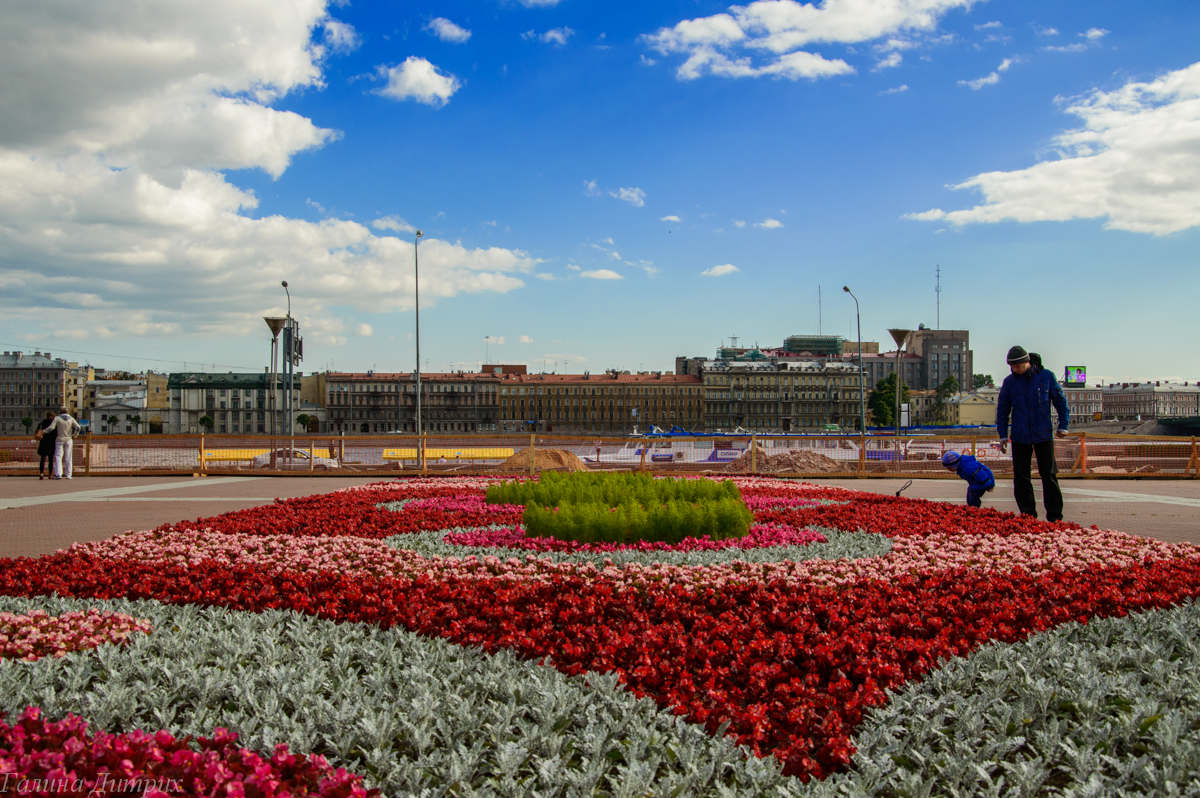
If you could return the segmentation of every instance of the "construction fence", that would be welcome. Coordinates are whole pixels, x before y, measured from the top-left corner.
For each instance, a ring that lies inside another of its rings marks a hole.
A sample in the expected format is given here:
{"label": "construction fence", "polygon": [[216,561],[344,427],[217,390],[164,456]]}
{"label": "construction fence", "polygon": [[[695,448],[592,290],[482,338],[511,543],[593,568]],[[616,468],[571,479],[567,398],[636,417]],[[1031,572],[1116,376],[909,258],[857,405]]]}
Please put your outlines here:
{"label": "construction fence", "polygon": [[[784,436],[754,435],[710,437],[615,438],[548,435],[427,435],[349,436],[87,435],[73,441],[74,473],[91,476],[235,474],[348,476],[418,474],[528,474],[543,470],[625,470],[660,474],[761,475],[817,478],[933,478],[954,476],[940,465],[941,456],[951,449],[974,455],[1001,477],[1012,475],[1012,455],[1000,452],[1000,439],[978,436]],[[1059,474],[1063,478],[1200,478],[1196,438],[1075,434],[1055,443]],[[27,438],[0,438],[0,475],[25,476],[38,474],[37,444]]]}

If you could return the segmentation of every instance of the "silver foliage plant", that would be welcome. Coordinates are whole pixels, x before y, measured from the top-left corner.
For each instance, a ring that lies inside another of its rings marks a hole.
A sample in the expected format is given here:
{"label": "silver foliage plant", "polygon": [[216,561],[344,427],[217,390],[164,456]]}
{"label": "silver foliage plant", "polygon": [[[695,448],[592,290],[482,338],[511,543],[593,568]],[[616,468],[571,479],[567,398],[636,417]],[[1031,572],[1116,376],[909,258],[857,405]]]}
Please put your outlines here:
{"label": "silver foliage plant", "polygon": [[1190,602],[1175,608],[1068,624],[1015,644],[991,644],[965,658],[954,659],[919,682],[896,693],[886,705],[871,711],[856,734],[857,752],[851,772],[834,776],[813,788],[820,796],[1145,796],[1200,796],[1200,605]]}
{"label": "silver foliage plant", "polygon": [[494,655],[399,630],[327,621],[290,612],[239,613],[219,608],[166,605],[151,601],[0,598],[0,611],[23,613],[39,607],[53,614],[97,607],[152,620],[154,632],[133,637],[127,647],[109,646],[31,662],[0,660],[0,708],[13,717],[28,705],[41,706],[53,719],[71,712],[108,731],[167,729],[176,734],[210,735],[216,726],[237,730],[242,746],[266,752],[282,741],[299,753],[316,752],[358,774],[389,796],[755,796],[797,792],[800,782],[782,776],[774,758],[762,759],[621,689],[615,674],[572,677],[504,651]]}

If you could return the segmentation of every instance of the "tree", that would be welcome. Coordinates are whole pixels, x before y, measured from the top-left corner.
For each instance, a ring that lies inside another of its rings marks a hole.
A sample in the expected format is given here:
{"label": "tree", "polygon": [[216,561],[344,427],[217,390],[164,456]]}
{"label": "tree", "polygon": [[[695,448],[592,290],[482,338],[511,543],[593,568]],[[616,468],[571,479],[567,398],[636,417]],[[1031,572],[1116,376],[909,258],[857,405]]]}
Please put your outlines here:
{"label": "tree", "polygon": [[140,433],[140,425],[142,420],[140,415],[134,415],[129,417],[129,421],[134,425],[134,429],[135,433]]}
{"label": "tree", "polygon": [[200,418],[198,422],[200,426],[206,430],[206,431],[211,432],[214,422],[212,418],[206,415]]}
{"label": "tree", "polygon": [[30,428],[33,426],[34,422],[33,418],[27,416],[21,419],[20,423],[26,428],[26,433],[29,434]]}
{"label": "tree", "polygon": [[109,432],[113,431],[117,426],[119,422],[119,418],[116,414],[112,414],[102,418],[109,426]]}
{"label": "tree", "polygon": [[310,417],[306,414],[300,414],[296,416],[296,423],[300,426],[303,431],[308,431],[310,422]]}
{"label": "tree", "polygon": [[[877,383],[868,396],[867,405],[872,415],[874,424],[878,426],[891,426],[895,424],[895,410],[896,380],[895,374],[890,374],[885,378]],[[901,382],[901,403],[908,403],[910,399],[910,392],[908,386]]]}
{"label": "tree", "polygon": [[978,374],[974,374],[972,378],[973,384],[973,390],[978,390],[985,387],[995,388],[992,375]]}
{"label": "tree", "polygon": [[935,415],[938,422],[943,424],[947,422],[948,418],[948,401],[954,394],[958,393],[959,387],[957,380],[952,374],[937,386],[935,393]]}

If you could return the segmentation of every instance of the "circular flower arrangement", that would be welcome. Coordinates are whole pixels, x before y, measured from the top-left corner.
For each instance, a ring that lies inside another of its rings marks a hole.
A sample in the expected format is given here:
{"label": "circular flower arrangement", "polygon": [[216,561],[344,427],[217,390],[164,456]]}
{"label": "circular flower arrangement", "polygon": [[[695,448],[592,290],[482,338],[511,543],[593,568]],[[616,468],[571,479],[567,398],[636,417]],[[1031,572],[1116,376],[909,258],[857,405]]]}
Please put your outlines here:
{"label": "circular flower arrangement", "polygon": [[[1168,781],[1186,795],[1200,770],[1200,685],[1196,681],[1200,549],[1014,515],[767,479],[735,480],[755,520],[745,538],[657,543],[582,543],[524,536],[520,506],[486,504],[487,479],[464,478],[383,483],[180,523],[0,566],[0,622],[29,626],[29,618],[91,618],[86,644],[44,647],[54,655],[28,662],[16,659],[29,645],[9,645],[0,666],[0,773],[29,779],[41,772],[29,739],[77,740],[82,789],[100,778],[167,778],[164,760],[192,785],[167,794],[223,789],[227,795],[305,791],[344,794],[652,794],[792,793],[907,794],[936,783],[939,792],[1052,794],[1086,788],[1152,792]],[[106,751],[141,750],[129,766]]]}

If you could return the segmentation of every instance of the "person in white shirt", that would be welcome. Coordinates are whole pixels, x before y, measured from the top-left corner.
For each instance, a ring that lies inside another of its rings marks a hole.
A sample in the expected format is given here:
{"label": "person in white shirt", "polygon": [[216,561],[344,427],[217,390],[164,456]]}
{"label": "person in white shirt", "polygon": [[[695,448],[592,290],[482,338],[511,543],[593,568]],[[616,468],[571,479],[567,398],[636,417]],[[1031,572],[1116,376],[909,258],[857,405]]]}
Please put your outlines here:
{"label": "person in white shirt", "polygon": [[59,414],[54,420],[52,427],[56,434],[53,467],[53,479],[72,479],[73,438],[81,432],[81,427],[75,419],[69,415],[68,407],[62,406]]}

